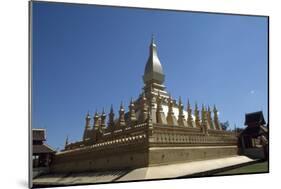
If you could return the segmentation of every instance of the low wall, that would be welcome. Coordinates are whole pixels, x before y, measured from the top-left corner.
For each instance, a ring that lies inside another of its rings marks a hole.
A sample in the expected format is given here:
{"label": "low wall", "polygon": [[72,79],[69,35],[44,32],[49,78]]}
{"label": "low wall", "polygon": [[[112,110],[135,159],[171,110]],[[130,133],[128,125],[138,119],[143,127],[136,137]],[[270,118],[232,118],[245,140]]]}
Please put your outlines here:
{"label": "low wall", "polygon": [[59,155],[54,158],[54,162],[51,167],[51,172],[56,173],[63,173],[93,171],[118,170],[125,169],[130,169],[151,166],[157,165],[192,161],[212,159],[234,156],[237,155],[238,150],[237,146],[210,146],[176,147],[150,147],[149,149],[143,145],[133,145],[120,148],[111,149],[107,149],[90,151],[86,151],[78,154],[71,153],[67,153]]}
{"label": "low wall", "polygon": [[205,135],[195,128],[191,129],[176,127],[165,127],[157,126],[147,134],[140,130],[139,133],[135,132],[132,136],[124,136],[124,137],[100,142],[92,145],[82,146],[78,148],[69,149],[56,154],[49,170],[54,173],[66,173],[92,171],[101,171],[127,169],[131,169],[156,165],[201,160],[212,159],[233,156],[238,154],[237,141],[237,136],[219,130],[219,134],[213,133],[209,135]]}
{"label": "low wall", "polygon": [[138,143],[134,143],[125,145],[113,145],[108,148],[94,149],[71,151],[67,151],[62,153],[58,153],[54,158],[52,165],[51,163],[50,171],[53,173],[70,173],[75,172],[96,171],[115,170],[136,168],[141,167],[147,166],[148,158],[148,149],[144,140]]}
{"label": "low wall", "polygon": [[199,160],[215,159],[218,158],[234,156],[238,154],[238,150],[237,146],[197,146],[199,147],[193,146],[195,147],[151,147],[149,150],[149,166],[150,166],[173,163],[182,162],[194,161]]}

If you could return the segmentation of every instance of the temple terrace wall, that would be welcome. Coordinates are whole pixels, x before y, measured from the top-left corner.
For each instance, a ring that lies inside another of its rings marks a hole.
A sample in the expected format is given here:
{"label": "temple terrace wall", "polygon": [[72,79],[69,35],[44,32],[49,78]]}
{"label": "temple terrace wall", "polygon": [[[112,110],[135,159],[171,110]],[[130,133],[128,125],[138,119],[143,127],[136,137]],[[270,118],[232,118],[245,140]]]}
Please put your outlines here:
{"label": "temple terrace wall", "polygon": [[141,135],[131,138],[127,137],[125,138],[106,142],[78,149],[61,152],[56,155],[51,167],[50,171],[54,173],[79,172],[90,171],[118,170],[123,169],[129,169],[147,166],[148,162],[148,153],[147,140],[145,135]]}
{"label": "temple terrace wall", "polygon": [[159,165],[173,163],[187,162],[192,161],[203,160],[220,158],[233,156],[237,155],[238,150],[237,146],[194,146],[190,147],[153,147],[149,148],[149,166]]}

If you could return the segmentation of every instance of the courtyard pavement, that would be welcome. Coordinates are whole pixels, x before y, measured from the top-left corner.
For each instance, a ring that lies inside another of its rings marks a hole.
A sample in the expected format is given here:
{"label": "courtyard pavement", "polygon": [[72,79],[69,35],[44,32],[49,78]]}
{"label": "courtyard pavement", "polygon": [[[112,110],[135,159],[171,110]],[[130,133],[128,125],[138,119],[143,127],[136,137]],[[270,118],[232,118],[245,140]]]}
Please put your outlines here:
{"label": "courtyard pavement", "polygon": [[34,186],[53,186],[68,185],[89,184],[96,183],[117,182],[139,180],[163,179],[167,178],[171,178],[186,177],[214,170],[218,170],[243,164],[244,164],[256,161],[245,156],[234,156],[230,157],[217,159],[198,161],[165,165],[156,166],[141,168],[139,168],[132,170],[113,171],[99,172],[75,173],[71,174],[54,174],[41,176],[33,179]]}

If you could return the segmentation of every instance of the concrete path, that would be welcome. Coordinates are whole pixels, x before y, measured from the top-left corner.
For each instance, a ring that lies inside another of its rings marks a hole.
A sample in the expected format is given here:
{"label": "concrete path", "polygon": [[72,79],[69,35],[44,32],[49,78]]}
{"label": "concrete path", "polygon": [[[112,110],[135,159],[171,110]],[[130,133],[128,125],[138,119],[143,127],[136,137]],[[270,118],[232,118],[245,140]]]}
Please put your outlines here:
{"label": "concrete path", "polygon": [[173,178],[182,177],[199,173],[220,169],[237,165],[242,164],[248,163],[256,161],[245,156],[235,156],[231,157],[210,160],[198,161],[157,166],[141,168],[136,169],[129,171],[114,171],[100,172],[68,174],[57,174],[41,176],[33,180],[34,186],[50,186],[71,185],[84,184],[99,183],[124,181],[137,180],[156,179]]}
{"label": "concrete path", "polygon": [[128,173],[128,171],[108,171],[106,172],[91,172],[83,173],[63,174],[59,174],[45,175],[38,177],[33,180],[34,185],[45,186],[50,185],[50,186],[71,185],[81,184],[98,183],[112,182],[122,176]]}
{"label": "concrete path", "polygon": [[147,179],[154,179],[173,178],[186,176],[208,171],[220,169],[237,165],[247,163],[254,161],[254,160],[249,158],[245,156],[236,156],[232,157],[224,158],[210,160],[198,161],[183,163],[174,164],[158,166],[135,169],[117,180],[118,181],[140,180]]}

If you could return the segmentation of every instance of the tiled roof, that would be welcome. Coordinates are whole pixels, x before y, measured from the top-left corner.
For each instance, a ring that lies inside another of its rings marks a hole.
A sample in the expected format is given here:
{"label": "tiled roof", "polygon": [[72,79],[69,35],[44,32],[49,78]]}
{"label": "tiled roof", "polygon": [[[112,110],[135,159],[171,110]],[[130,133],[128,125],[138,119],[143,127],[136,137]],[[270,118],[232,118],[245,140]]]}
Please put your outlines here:
{"label": "tiled roof", "polygon": [[32,132],[33,140],[38,141],[45,141],[46,140],[45,133],[45,129],[32,129]]}
{"label": "tiled roof", "polygon": [[45,144],[41,144],[43,145],[35,145],[31,146],[33,147],[33,154],[46,153],[55,153],[55,149],[54,151],[52,148]]}
{"label": "tiled roof", "polygon": [[252,123],[258,123],[264,125],[265,123],[265,122],[262,111],[258,111],[258,112],[249,113],[245,115],[245,123],[243,124],[248,125]]}

